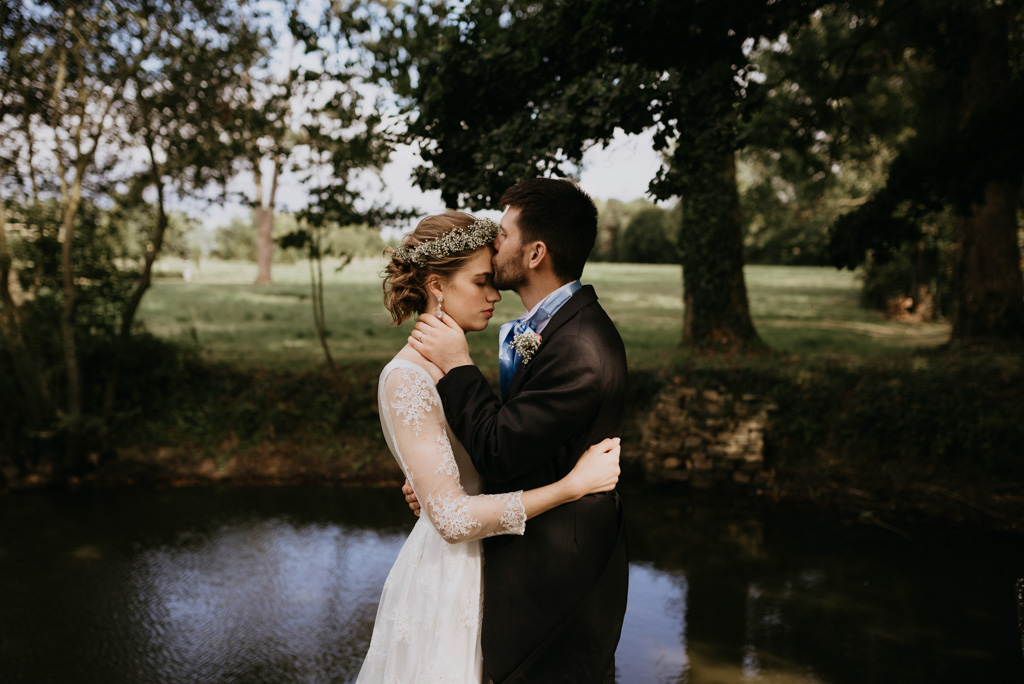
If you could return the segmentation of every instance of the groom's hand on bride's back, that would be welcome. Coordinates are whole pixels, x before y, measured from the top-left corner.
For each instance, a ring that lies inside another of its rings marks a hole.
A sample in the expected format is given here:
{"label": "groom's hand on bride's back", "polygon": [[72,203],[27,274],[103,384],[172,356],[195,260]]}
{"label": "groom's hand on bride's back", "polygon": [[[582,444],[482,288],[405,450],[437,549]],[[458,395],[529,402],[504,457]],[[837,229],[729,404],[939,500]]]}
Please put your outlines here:
{"label": "groom's hand on bride's back", "polygon": [[420,516],[420,505],[412,487],[408,480],[405,480],[402,491],[410,508],[416,516]]}
{"label": "groom's hand on bride's back", "polygon": [[445,315],[443,319],[439,319],[433,314],[425,313],[420,315],[408,340],[411,347],[446,374],[453,368],[472,364],[464,331],[453,319],[450,315]]}

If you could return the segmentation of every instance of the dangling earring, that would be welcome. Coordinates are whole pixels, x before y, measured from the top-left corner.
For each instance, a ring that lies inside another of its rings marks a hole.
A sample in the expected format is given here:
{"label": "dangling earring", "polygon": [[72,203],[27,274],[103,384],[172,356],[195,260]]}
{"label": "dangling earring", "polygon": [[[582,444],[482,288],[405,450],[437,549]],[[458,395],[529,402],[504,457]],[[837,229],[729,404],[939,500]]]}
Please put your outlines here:
{"label": "dangling earring", "polygon": [[443,301],[443,297],[438,296],[438,309],[435,316],[439,319],[443,319],[444,313],[442,307]]}

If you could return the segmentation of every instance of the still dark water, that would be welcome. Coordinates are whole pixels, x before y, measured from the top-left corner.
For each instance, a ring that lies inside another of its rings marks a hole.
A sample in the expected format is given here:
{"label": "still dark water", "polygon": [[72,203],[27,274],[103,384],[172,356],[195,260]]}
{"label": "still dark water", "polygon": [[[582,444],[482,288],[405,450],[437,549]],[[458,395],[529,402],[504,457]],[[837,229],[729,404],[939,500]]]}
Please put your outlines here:
{"label": "still dark water", "polygon": [[[346,682],[353,681],[368,643],[380,588],[412,522],[397,490],[295,487],[100,491],[75,494],[15,493],[0,500],[0,683]],[[628,612],[617,656],[619,684],[946,682],[971,683],[1024,682],[1024,666],[1014,604],[1014,578],[1024,575],[1024,537],[909,527],[899,534],[868,524],[831,520],[803,510],[727,506],[657,489],[625,489],[632,559]]]}

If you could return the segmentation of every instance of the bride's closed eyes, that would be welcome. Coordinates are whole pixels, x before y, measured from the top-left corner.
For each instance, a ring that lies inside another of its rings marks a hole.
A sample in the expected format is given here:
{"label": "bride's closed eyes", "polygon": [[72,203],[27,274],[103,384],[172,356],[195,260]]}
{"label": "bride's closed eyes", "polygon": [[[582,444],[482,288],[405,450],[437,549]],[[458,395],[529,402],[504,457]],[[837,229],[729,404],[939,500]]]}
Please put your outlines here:
{"label": "bride's closed eyes", "polygon": [[493,270],[490,259],[493,253],[492,249],[481,249],[469,259],[466,265],[443,284],[444,309],[465,331],[478,331],[486,328],[493,314],[495,304],[502,298],[493,284]]}

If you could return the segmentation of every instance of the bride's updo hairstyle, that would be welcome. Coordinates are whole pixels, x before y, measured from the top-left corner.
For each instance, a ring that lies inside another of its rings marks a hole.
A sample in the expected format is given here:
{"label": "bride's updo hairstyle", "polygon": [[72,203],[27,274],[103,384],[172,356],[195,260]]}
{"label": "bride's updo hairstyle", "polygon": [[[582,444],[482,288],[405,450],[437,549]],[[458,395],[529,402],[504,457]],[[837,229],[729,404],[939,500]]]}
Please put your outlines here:
{"label": "bride's updo hairstyle", "polygon": [[492,243],[498,232],[498,225],[488,219],[478,219],[464,212],[448,211],[440,214],[428,216],[421,220],[412,233],[405,235],[399,248],[386,248],[383,254],[390,256],[383,273],[384,304],[393,319],[393,325],[399,325],[411,316],[425,311],[428,303],[427,280],[432,274],[448,278],[455,274],[478,249]]}

